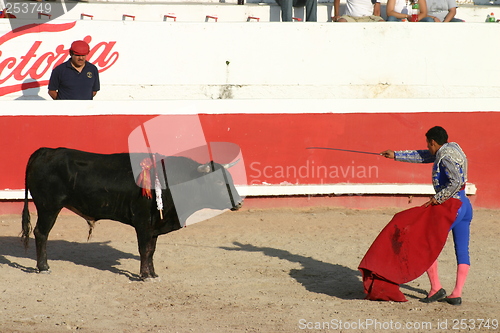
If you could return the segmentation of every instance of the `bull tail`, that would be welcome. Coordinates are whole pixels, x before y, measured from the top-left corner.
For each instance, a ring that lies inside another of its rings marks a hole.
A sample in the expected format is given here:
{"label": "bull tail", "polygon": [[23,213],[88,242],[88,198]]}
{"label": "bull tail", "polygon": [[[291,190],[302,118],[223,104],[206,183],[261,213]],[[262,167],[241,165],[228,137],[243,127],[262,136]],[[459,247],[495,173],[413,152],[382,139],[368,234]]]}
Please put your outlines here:
{"label": "bull tail", "polygon": [[30,167],[31,163],[33,159],[33,154],[29,160],[27,165],[25,177],[25,192],[24,205],[22,213],[22,225],[21,240],[26,250],[29,246],[29,236],[32,230],[30,212],[29,214],[28,197],[29,189],[27,180]]}
{"label": "bull tail", "polygon": [[31,224],[31,219],[29,211],[28,202],[28,188],[25,189],[25,194],[24,205],[22,213],[22,230],[21,239],[23,243],[25,249],[27,249],[29,245],[29,236],[31,232],[32,229]]}

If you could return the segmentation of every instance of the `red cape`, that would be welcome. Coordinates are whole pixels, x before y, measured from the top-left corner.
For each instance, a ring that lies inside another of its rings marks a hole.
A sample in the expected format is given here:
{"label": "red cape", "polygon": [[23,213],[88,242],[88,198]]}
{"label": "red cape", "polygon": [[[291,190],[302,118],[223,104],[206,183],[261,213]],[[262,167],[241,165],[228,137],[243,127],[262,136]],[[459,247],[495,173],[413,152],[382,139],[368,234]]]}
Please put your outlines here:
{"label": "red cape", "polygon": [[456,218],[458,210],[462,204],[460,200],[452,198],[441,204],[427,207],[416,207],[397,213],[380,233],[363,258],[358,268],[362,272],[364,288],[367,295],[366,299],[374,300],[397,301],[403,302],[408,301],[399,289],[399,285],[414,280],[423,274],[437,258],[445,245],[450,228]]}

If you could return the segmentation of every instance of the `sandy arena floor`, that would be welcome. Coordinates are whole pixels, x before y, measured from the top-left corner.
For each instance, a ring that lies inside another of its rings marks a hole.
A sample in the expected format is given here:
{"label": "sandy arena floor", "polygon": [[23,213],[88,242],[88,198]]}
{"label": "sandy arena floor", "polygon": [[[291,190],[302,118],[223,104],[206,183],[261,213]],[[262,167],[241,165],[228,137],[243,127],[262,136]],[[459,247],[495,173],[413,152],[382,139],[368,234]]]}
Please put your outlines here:
{"label": "sandy arena floor", "polygon": [[[500,309],[499,245],[500,239],[500,211],[477,210],[473,221],[471,246],[472,266],[463,295],[464,305],[456,307],[443,303],[423,304],[417,300],[424,296],[429,284],[425,275],[401,287],[410,302],[403,303],[364,301],[360,274],[356,267],[378,233],[398,210],[361,210],[308,208],[304,209],[243,209],[237,212],[228,212],[211,219],[159,238],[155,259],[156,271],[162,279],[157,282],[142,282],[138,280],[139,261],[134,229],[114,221],[98,221],[90,242],[86,241],[88,229],[85,221],[78,216],[60,216],[50,236],[48,253],[52,274],[36,274],[34,240],[26,254],[18,237],[20,230],[20,216],[0,216],[0,332],[131,332],[342,332],[463,332],[467,331],[488,332],[499,331]],[[451,237],[440,257],[440,273],[443,285],[449,293],[453,289],[456,268]]]}

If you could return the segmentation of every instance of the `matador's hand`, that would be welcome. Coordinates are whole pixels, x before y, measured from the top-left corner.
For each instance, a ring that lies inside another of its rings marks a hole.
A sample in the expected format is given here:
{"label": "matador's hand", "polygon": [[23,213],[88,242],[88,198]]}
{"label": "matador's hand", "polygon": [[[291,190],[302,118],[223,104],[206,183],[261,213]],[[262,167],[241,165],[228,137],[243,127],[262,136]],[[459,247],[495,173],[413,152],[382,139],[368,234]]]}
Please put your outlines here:
{"label": "matador's hand", "polygon": [[431,197],[429,201],[424,204],[425,207],[427,207],[431,205],[437,205],[440,203],[433,197]]}
{"label": "matador's hand", "polygon": [[390,150],[387,150],[380,153],[380,154],[385,157],[387,158],[394,159],[395,157],[394,151]]}

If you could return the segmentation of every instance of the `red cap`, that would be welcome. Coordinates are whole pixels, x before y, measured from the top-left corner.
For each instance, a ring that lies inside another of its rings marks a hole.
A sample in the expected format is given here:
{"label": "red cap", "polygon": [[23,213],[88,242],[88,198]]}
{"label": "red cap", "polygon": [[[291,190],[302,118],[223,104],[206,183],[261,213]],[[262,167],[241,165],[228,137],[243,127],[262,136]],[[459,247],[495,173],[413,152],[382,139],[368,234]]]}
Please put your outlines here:
{"label": "red cap", "polygon": [[81,40],[77,40],[79,41],[74,41],[71,45],[70,51],[73,52],[74,55],[86,55],[90,52],[90,48],[88,44],[85,41]]}

